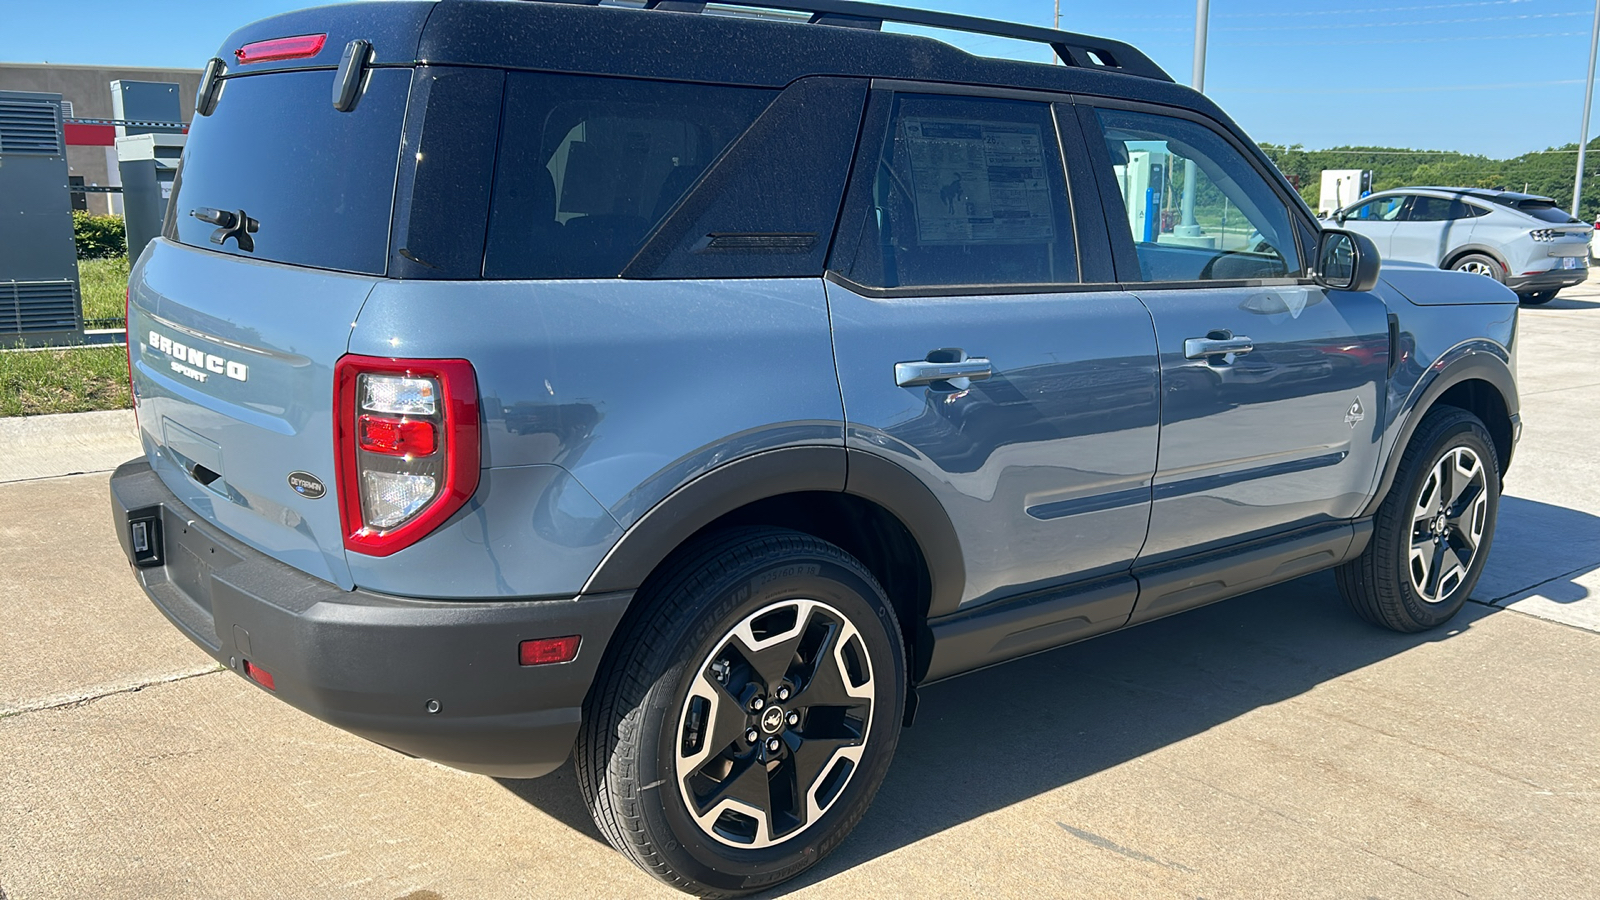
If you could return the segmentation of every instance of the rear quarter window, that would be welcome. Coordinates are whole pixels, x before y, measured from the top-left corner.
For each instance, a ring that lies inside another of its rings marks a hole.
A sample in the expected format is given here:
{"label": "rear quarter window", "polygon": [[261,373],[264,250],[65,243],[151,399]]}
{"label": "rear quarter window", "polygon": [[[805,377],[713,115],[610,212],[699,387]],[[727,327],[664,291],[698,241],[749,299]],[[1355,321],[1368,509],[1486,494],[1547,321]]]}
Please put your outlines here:
{"label": "rear quarter window", "polygon": [[[265,260],[367,274],[385,273],[399,148],[411,76],[410,68],[375,69],[354,111],[342,113],[334,109],[330,100],[334,72],[327,70],[272,73],[228,78],[213,114],[194,120],[169,207],[166,236],[188,245]],[[193,217],[202,208],[244,213],[260,225],[252,235],[253,253],[242,250],[234,238],[216,242],[217,226]]]}
{"label": "rear quarter window", "polygon": [[617,277],[655,227],[734,139],[746,130],[778,93],[773,90],[521,72],[508,77],[502,135],[491,209],[484,276],[503,279],[604,278]]}

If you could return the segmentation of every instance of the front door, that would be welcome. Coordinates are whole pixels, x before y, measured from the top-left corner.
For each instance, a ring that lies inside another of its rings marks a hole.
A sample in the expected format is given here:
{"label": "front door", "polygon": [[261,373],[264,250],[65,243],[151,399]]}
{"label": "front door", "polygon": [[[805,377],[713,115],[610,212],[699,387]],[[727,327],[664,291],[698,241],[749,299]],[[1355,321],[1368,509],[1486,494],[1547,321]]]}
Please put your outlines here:
{"label": "front door", "polygon": [[[1074,220],[1065,169],[1089,165],[1064,166],[1052,106],[1048,102],[972,95],[945,96],[915,90],[875,91],[829,275],[828,294],[850,449],[889,459],[916,474],[945,507],[960,539],[966,574],[962,608],[1018,592],[1128,571],[1145,537],[1157,443],[1157,364],[1151,319],[1137,298],[1115,287],[1104,251],[1079,253],[1079,237],[1088,226]],[[1076,637],[1122,625],[1132,608],[1132,592],[1083,613]],[[1082,143],[1067,106],[1073,149],[1082,157]],[[1103,219],[1088,247],[1103,247]]]}
{"label": "front door", "polygon": [[1366,501],[1376,468],[1388,358],[1387,308],[1376,295],[1323,290],[1306,278],[1308,253],[1285,198],[1232,141],[1204,122],[1132,109],[1099,108],[1082,119],[1103,133],[1102,177],[1114,185],[1137,175],[1126,170],[1139,155],[1160,161],[1168,173],[1166,227],[1147,241],[1131,230],[1113,229],[1122,250],[1119,266],[1154,319],[1159,346],[1162,387],[1161,437],[1151,523],[1138,568],[1306,526],[1351,519]]}
{"label": "front door", "polygon": [[1391,255],[1394,238],[1408,200],[1409,195],[1390,195],[1371,199],[1350,208],[1339,223],[1340,227],[1355,231],[1371,239],[1382,257],[1387,258]]}

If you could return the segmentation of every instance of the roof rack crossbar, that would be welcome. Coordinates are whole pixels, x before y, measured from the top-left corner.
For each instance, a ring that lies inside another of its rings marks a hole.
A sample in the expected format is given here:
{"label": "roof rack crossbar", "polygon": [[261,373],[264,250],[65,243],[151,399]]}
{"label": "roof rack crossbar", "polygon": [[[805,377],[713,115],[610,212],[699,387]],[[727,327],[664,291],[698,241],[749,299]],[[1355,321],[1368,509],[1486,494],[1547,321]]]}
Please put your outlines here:
{"label": "roof rack crossbar", "polygon": [[[808,13],[810,23],[877,30],[886,22],[1021,40],[1049,45],[1063,64],[1088,69],[1095,69],[1171,82],[1172,78],[1142,52],[1125,43],[1066,31],[957,14],[907,8],[849,0],[711,0],[714,5]],[[645,8],[685,12],[703,12],[707,4],[701,0],[645,0]],[[574,0],[597,6],[601,0]]]}

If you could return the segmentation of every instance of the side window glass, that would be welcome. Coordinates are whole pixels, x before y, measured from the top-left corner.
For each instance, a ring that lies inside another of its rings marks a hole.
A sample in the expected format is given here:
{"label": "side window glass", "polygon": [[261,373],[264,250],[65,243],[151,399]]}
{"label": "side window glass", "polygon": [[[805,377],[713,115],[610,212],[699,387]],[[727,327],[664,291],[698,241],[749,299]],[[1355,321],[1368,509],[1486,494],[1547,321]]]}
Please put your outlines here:
{"label": "side window glass", "polygon": [[1425,196],[1415,196],[1408,217],[1409,221],[1423,222],[1432,221],[1443,221],[1452,218],[1451,211],[1452,203],[1459,204],[1459,201],[1453,201],[1445,199]]}
{"label": "side window glass", "polygon": [[746,130],[777,93],[770,90],[527,73],[508,76],[504,120],[492,202],[484,274],[490,278],[600,278],[617,276],[655,226],[732,140]]}
{"label": "side window glass", "polygon": [[847,278],[874,287],[1037,285],[1077,282],[1079,276],[1066,182],[1053,117],[1048,104],[1021,101],[905,94],[896,95],[888,131],[876,164],[872,203]]}
{"label": "side window glass", "polygon": [[1352,209],[1347,214],[1345,218],[1366,221],[1394,221],[1398,219],[1406,198],[1402,195],[1381,198],[1373,200]]}
{"label": "side window glass", "polygon": [[1275,278],[1298,275],[1302,271],[1287,207],[1260,174],[1233,146],[1208,128],[1188,120],[1119,110],[1097,109],[1126,210],[1126,224],[1135,243],[1142,277],[1146,282]]}

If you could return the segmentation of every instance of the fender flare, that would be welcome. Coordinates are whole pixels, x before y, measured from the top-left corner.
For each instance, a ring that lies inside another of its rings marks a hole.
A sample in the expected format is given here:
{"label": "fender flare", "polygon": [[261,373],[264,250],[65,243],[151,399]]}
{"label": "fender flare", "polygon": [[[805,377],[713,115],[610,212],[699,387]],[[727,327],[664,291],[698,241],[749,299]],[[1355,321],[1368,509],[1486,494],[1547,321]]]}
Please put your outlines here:
{"label": "fender flare", "polygon": [[930,583],[930,614],[956,609],[966,584],[960,542],[948,515],[930,489],[904,467],[882,457],[841,447],[806,446],[770,450],[732,460],[689,481],[660,501],[630,526],[589,577],[581,592],[586,595],[638,589],[651,572],[690,536],[717,519],[751,503],[780,495],[803,492],[848,493],[881,505],[907,528],[928,563]]}
{"label": "fender flare", "polygon": [[[1499,353],[1476,343],[1461,346],[1452,351],[1453,358],[1441,367],[1435,362],[1432,373],[1419,389],[1413,391],[1404,413],[1405,417],[1385,463],[1377,490],[1361,513],[1363,517],[1373,515],[1393,485],[1404,452],[1426,412],[1451,388],[1466,381],[1477,380],[1486,382],[1498,392],[1510,417],[1515,418],[1519,412],[1519,402],[1514,377],[1498,346],[1492,345]],[[1502,461],[1502,469],[1509,464],[1509,458]]]}

